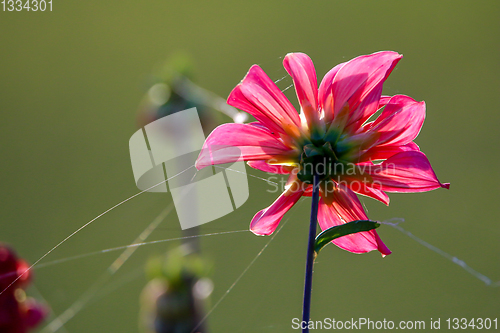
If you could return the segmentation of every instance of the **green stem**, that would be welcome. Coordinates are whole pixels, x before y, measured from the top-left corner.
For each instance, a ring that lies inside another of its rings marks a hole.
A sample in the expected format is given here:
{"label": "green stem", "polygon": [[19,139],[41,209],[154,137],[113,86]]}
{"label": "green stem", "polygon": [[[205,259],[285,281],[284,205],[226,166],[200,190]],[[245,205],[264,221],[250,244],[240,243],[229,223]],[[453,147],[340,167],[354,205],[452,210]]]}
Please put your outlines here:
{"label": "green stem", "polygon": [[312,202],[310,220],[309,237],[308,242],[305,277],[304,296],[303,302],[302,323],[307,327],[302,329],[302,333],[308,333],[309,331],[307,323],[309,322],[310,318],[311,297],[312,291],[312,281],[313,275],[314,251],[317,223],[317,219],[319,200],[319,175],[314,174],[313,187]]}

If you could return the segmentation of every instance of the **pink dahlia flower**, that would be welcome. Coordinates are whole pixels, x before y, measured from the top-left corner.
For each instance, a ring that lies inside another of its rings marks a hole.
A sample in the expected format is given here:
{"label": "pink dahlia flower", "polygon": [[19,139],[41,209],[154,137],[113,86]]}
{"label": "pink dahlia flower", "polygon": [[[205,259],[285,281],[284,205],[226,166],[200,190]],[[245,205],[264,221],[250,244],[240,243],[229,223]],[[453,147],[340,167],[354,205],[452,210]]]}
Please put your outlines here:
{"label": "pink dahlia flower", "polygon": [[[322,230],[351,221],[368,219],[356,193],[371,197],[389,205],[389,198],[386,192],[421,192],[450,186],[439,182],[427,158],[413,141],[421,129],[425,116],[425,104],[405,95],[381,96],[384,82],[402,56],[391,50],[358,57],[336,66],[326,74],[318,88],[315,68],[310,58],[304,53],[290,53],[284,59],[284,67],[292,77],[301,109],[299,114],[287,98],[258,65],[253,65],[240,84],[235,87],[228,99],[228,104],[250,113],[258,121],[250,124],[225,124],[218,127],[207,138],[196,164],[198,169],[215,164],[231,163],[240,160],[246,160],[251,167],[267,172],[289,175],[286,189],[271,206],[258,212],[251,221],[250,230],[259,236],[273,233],[283,216],[301,197],[311,195],[313,174],[320,174],[320,196],[318,218]],[[392,253],[381,240],[376,230],[343,236],[333,241],[340,248],[355,253],[364,253],[377,249],[383,256]],[[380,110],[378,117],[373,116]]]}

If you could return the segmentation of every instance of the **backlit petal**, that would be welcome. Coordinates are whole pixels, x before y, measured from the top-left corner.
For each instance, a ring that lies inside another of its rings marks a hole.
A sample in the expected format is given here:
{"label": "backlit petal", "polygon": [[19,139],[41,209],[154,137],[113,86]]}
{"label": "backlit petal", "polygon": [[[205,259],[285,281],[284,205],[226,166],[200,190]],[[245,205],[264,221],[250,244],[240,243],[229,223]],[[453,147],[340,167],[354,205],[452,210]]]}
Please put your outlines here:
{"label": "backlit petal", "polygon": [[266,161],[262,160],[255,160],[253,161],[248,161],[247,164],[251,167],[255,169],[269,173],[280,174],[290,174],[294,168],[295,167],[283,165],[274,165],[270,164]]}
{"label": "backlit petal", "polygon": [[357,193],[365,196],[370,197],[383,203],[387,205],[389,205],[390,199],[388,195],[383,191],[378,189],[373,188],[363,183],[352,183],[352,182],[348,184],[348,188]]}
{"label": "backlit petal", "polygon": [[377,137],[377,145],[404,145],[410,142],[417,137],[423,124],[425,117],[425,102],[418,102],[410,97],[403,95],[396,95],[391,98],[381,114],[374,122],[369,131],[374,133]]}
{"label": "backlit petal", "polygon": [[[425,154],[419,151],[406,151],[394,155],[379,165],[364,165],[360,167],[362,175],[370,180],[372,187],[383,191],[394,192],[421,192],[433,190],[439,188],[449,188],[449,184],[440,182],[433,170]],[[356,180],[359,181],[359,175]]]}
{"label": "backlit petal", "polygon": [[250,230],[257,235],[269,235],[273,233],[286,212],[299,200],[302,195],[302,191],[287,190],[283,193],[278,198],[272,205],[265,209],[258,212],[253,218],[250,225]]}
{"label": "backlit petal", "polygon": [[418,151],[420,150],[417,144],[412,141],[404,145],[390,145],[376,146],[364,152],[360,158],[360,162],[378,160],[383,160],[388,158],[398,153],[406,151]]}
{"label": "backlit petal", "polygon": [[347,104],[350,111],[349,124],[358,122],[360,126],[364,120],[368,119],[378,108],[382,85],[395,66],[402,56],[395,52],[389,51],[385,51],[362,56],[353,59],[340,68],[334,79],[332,90],[334,105],[334,119]]}
{"label": "backlit petal", "polygon": [[315,69],[312,61],[305,53],[289,53],[284,57],[283,65],[292,78],[294,83],[295,88],[299,102],[306,118],[310,128],[319,121],[318,103],[317,99],[318,93],[317,79]]}
{"label": "backlit petal", "polygon": [[320,110],[323,110],[324,114],[324,120],[326,124],[330,124],[333,119],[334,114],[333,107],[333,95],[331,92],[333,82],[335,76],[339,70],[345,63],[341,63],[329,71],[324,77],[319,87],[318,94],[318,101]]}
{"label": "backlit petal", "polygon": [[244,124],[236,124],[230,123],[218,126],[207,138],[196,162],[196,168],[199,169],[212,165],[227,163],[233,163],[237,161],[260,160],[268,160],[278,156],[288,156],[294,152],[268,131],[258,127]]}
{"label": "backlit petal", "polygon": [[[327,195],[333,195],[333,202],[328,205],[322,197],[320,200],[318,214],[318,223],[323,231],[334,226],[357,220],[366,220],[368,219],[358,198],[355,193],[341,185],[338,185],[333,193]],[[374,229],[370,231],[347,235],[332,241],[334,244],[343,249],[355,253],[365,253],[374,250],[379,250],[383,256],[390,254],[391,252],[380,239]]]}
{"label": "backlit petal", "polygon": [[299,135],[298,128],[300,125],[300,119],[298,114],[290,102],[275,84],[258,65],[252,66],[242,82],[235,87],[228,98],[228,104],[245,111],[249,113],[273,132],[296,136]]}

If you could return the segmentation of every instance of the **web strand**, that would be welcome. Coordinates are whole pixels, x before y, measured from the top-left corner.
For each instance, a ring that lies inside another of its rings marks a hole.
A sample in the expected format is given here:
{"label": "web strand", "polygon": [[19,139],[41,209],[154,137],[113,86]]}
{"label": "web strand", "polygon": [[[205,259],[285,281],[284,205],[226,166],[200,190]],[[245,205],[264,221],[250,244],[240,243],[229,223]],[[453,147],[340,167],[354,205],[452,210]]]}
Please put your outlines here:
{"label": "web strand", "polygon": [[500,281],[494,282],[493,280],[472,268],[468,265],[462,260],[452,255],[429,243],[416,236],[412,233],[406,230],[399,226],[399,222],[394,223],[388,221],[394,220],[398,220],[403,223],[405,219],[398,218],[387,221],[383,221],[379,223],[389,225],[403,233],[425,247],[438,254],[444,257],[452,262],[456,264],[475,277],[483,282],[488,286],[495,287],[500,287]]}
{"label": "web strand", "polygon": [[172,238],[150,241],[138,243],[134,243],[127,245],[105,249],[97,251],[87,253],[65,258],[60,259],[37,265],[37,269],[40,269],[63,263],[96,255],[127,249],[131,248],[135,248],[143,246],[175,241],[203,237],[220,235],[247,232],[251,232],[247,229],[242,230],[237,230],[221,232],[213,233]]}
{"label": "web strand", "polygon": [[4,289],[0,292],[0,296],[7,290],[29,271],[33,268],[42,260],[50,254],[60,246],[79,232],[91,224],[98,219],[116,208],[138,196],[166,182],[182,174],[193,167],[194,165],[165,180],[142,191],[137,193],[113,206],[97,216],[76,230],[57,244],[37,260],[30,266],[25,270]]}
{"label": "web strand", "polygon": [[[72,318],[92,299],[95,294],[122,266],[133,254],[137,249],[137,247],[126,247],[119,257],[111,264],[103,275],[88,289],[67,309],[44,328],[41,332],[55,332],[59,329]],[[172,203],[162,211],[134,241],[133,243],[137,243],[142,242],[150,236],[151,234],[168,215],[174,209],[174,204]]]}
{"label": "web strand", "polygon": [[241,279],[260,256],[284,226],[288,222],[289,218],[288,218],[273,235],[270,239],[258,253],[253,259],[250,263],[243,271],[234,282],[226,291],[221,297],[207,313],[195,327],[190,333],[194,333],[205,321],[217,307],[231,291],[235,286]]}
{"label": "web strand", "polygon": [[[79,232],[103,216],[127,202],[140,195],[182,174],[194,166],[193,165],[177,174],[134,195],[124,200],[108,209],[94,218],[65,238],[36,261],[28,268],[24,271],[8,286],[0,292],[0,295],[10,288],[10,287],[29,271],[35,267],[42,268],[86,257],[123,249],[129,247],[133,247],[157,243],[158,242],[164,242],[196,237],[198,236],[191,236],[157,241],[138,244],[132,244],[125,246],[97,251],[61,259],[41,264],[39,263],[60,246]],[[247,173],[248,176],[258,179],[262,181],[276,185],[280,185],[278,183]],[[4,277],[18,274],[18,272],[5,273],[0,277]],[[223,168],[234,172],[244,174],[243,172],[228,168]],[[238,231],[230,231],[233,232],[240,232]],[[216,166],[214,166],[220,168],[222,167]],[[215,235],[214,233],[209,235]],[[204,234],[199,236],[205,236]]]}

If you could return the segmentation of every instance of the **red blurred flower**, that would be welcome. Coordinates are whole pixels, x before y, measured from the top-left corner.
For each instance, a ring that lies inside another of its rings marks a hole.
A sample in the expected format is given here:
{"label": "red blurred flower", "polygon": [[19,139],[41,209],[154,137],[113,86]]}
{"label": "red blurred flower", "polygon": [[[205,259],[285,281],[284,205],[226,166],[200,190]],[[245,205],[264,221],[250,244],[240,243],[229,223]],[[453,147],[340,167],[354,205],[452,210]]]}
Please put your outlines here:
{"label": "red blurred flower", "polygon": [[0,332],[5,333],[24,333],[36,327],[43,319],[47,313],[46,308],[31,298],[27,298],[24,289],[28,285],[32,277],[30,270],[23,275],[29,266],[24,260],[18,258],[14,251],[0,242],[0,291],[4,291],[0,296]]}
{"label": "red blurred flower", "polygon": [[[286,190],[271,206],[258,212],[252,220],[250,228],[257,235],[268,235],[273,233],[285,213],[304,195],[311,195],[313,173],[321,175],[318,223],[323,230],[349,221],[368,219],[355,193],[371,197],[388,205],[390,197],[384,192],[421,192],[450,186],[439,182],[427,158],[413,141],[421,129],[425,116],[425,104],[403,95],[381,96],[384,82],[402,56],[391,50],[358,57],[336,66],[326,74],[318,88],[315,69],[311,60],[305,53],[289,53],[284,60],[284,67],[292,77],[301,108],[300,116],[285,96],[259,66],[253,65],[243,80],[229,95],[228,104],[248,112],[258,121],[250,124],[224,124],[215,129],[207,139],[196,164],[198,169],[211,165],[246,160],[251,167],[267,172],[289,174]],[[377,249],[384,255],[391,253],[374,230],[341,237],[333,241],[340,248],[356,253],[362,253]],[[374,120],[369,119],[380,109],[380,115]]]}

